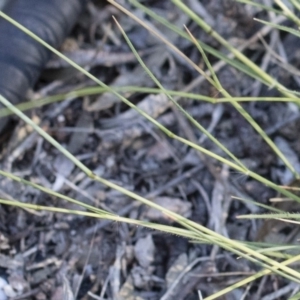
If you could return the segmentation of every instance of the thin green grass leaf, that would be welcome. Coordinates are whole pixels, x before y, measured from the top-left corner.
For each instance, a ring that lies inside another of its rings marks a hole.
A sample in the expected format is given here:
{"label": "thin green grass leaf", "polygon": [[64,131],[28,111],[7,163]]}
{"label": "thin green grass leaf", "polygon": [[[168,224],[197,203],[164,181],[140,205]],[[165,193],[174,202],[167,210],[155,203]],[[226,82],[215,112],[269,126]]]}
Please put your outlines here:
{"label": "thin green grass leaf", "polygon": [[[241,163],[239,159],[222,144],[198,122],[185,110],[183,108],[181,105],[179,105],[177,101],[175,101],[171,95],[167,93],[167,91],[146,65],[143,61],[131,42],[123,29],[114,17],[115,21],[124,38],[137,59],[139,63],[153,81],[163,92],[178,110],[183,113],[192,124],[202,132],[214,143],[221,149],[232,159],[241,167],[247,172],[248,169]],[[217,84],[218,80],[217,81],[215,84]]]}
{"label": "thin green grass leaf", "polygon": [[[282,91],[287,91],[291,94],[293,94],[299,96],[300,96],[300,92],[299,91],[291,90],[286,88]],[[297,103],[299,107],[300,105],[298,100],[298,103]],[[280,89],[279,91],[281,92]]]}
{"label": "thin green grass leaf", "polygon": [[[294,174],[296,178],[299,176],[294,168],[276,145],[267,135],[262,129],[254,120],[243,108],[239,103],[233,100],[229,102],[235,107],[235,108],[251,125],[261,136],[284,163]],[[215,82],[215,86],[221,94],[222,94],[230,99],[231,95],[224,90],[216,75],[209,62],[201,46],[188,30],[188,32],[193,40],[193,41],[204,58],[205,61],[208,65],[210,71],[213,77]]]}
{"label": "thin green grass leaf", "polygon": [[254,18],[254,20],[258,21],[258,22],[272,27],[280,30],[286,32],[290,33],[298,37],[300,37],[300,31],[298,30],[293,29],[293,28],[281,25],[275,24],[274,24],[271,22],[265,21],[260,19]]}
{"label": "thin green grass leaf", "polygon": [[116,215],[112,213],[105,210],[100,209],[77,200],[64,195],[56,192],[52,190],[37,184],[26,180],[10,173],[0,170],[0,175],[20,183],[30,186],[47,194],[64,200],[74,204],[78,205],[91,211],[95,213]]}
{"label": "thin green grass leaf", "polygon": [[[252,249],[257,251],[262,250],[266,250],[266,253],[265,251],[261,252],[268,256],[283,259],[288,259],[292,257],[294,257],[289,253],[285,253],[285,251],[290,251],[288,252],[295,251],[299,251],[299,245],[297,244],[286,244],[284,245],[280,244],[268,243],[266,242],[242,241],[243,243]],[[277,248],[277,252],[272,251]]]}
{"label": "thin green grass leaf", "polygon": [[293,5],[293,6],[299,10],[300,10],[300,2],[297,0],[290,0],[290,1]]}
{"label": "thin green grass leaf", "polygon": [[[97,87],[92,87],[75,90],[71,92],[63,94],[59,94],[25,102],[15,105],[15,107],[24,112],[25,111],[36,108],[62,101],[66,99],[71,100],[77,99],[79,97],[95,95],[107,92],[109,92],[109,88]],[[237,102],[290,102],[300,104],[300,99],[291,100],[290,98],[284,97],[237,97],[225,98],[227,97],[216,98],[187,92],[168,90],[167,89],[165,94],[170,94],[171,96],[190,99],[201,101],[203,101],[214,104],[217,103],[229,103],[232,99]],[[155,88],[150,88],[134,86],[126,86],[124,87],[114,87],[114,91],[125,93],[150,93],[154,94],[165,93],[161,89]],[[0,111],[0,118],[8,116],[14,114],[10,110],[6,108],[2,108]],[[300,92],[289,91],[295,93],[300,95]]]}
{"label": "thin green grass leaf", "polygon": [[[204,300],[211,300],[216,299],[234,290],[256,280],[261,277],[267,275],[271,274],[270,270],[265,269],[238,282],[218,292],[217,292],[210,296],[205,298]],[[281,263],[284,265],[288,265],[299,261],[300,259],[300,255],[297,255]]]}
{"label": "thin green grass leaf", "polygon": [[263,3],[254,2],[250,0],[235,0],[235,1],[240,3],[247,4],[260,8],[263,10],[271,12],[273,12],[280,15],[285,15],[286,17],[286,14],[282,11],[266,5],[262,4]]}
{"label": "thin green grass leaf", "polygon": [[87,212],[78,210],[68,209],[57,207],[45,206],[34,204],[19,202],[14,202],[10,200],[0,199],[0,204],[5,205],[22,208],[25,209],[25,208],[34,210],[43,211],[47,211],[55,213],[70,214],[81,216],[90,217],[111,221],[129,223],[127,224],[142,226],[151,229],[187,238],[194,239],[199,238],[192,232],[185,229],[177,228],[173,226],[163,225],[145,221],[136,220],[119,216],[115,214],[98,212]]}
{"label": "thin green grass leaf", "polygon": [[[215,31],[203,20],[187,6],[180,0],[172,0],[172,2],[198,24],[202,29],[213,37],[222,45],[235,55],[236,58],[242,62],[251,69],[258,75],[266,82],[271,86],[282,91],[286,88],[269,75],[242,53],[235,48],[222,37]],[[292,99],[296,97],[295,96],[286,92],[282,92],[288,97]]]}
{"label": "thin green grass leaf", "polygon": [[242,219],[282,219],[287,220],[296,219],[300,219],[300,215],[299,213],[295,213],[285,212],[284,213],[276,214],[258,214],[240,215],[235,218]]}
{"label": "thin green grass leaf", "polygon": [[[204,77],[214,86],[214,82],[208,77],[206,73],[202,73],[204,72],[192,61],[175,46],[171,43],[159,33],[156,31],[151,27],[146,24],[140,19],[133,14],[125,8],[116,2],[112,0],[107,0],[107,1],[126,14],[132,19],[136,21],[138,23],[145,28],[155,36],[159,38],[162,41],[173,51],[180,56],[185,60],[196,70]],[[267,81],[264,81],[268,86],[273,87],[274,82],[270,83],[269,85]],[[218,51],[212,48],[208,52],[214,51],[217,56]],[[200,42],[204,50],[206,50],[206,48],[204,44]],[[225,55],[224,60],[226,60],[227,59]],[[258,75],[258,72],[254,74]],[[260,77],[262,81],[264,79]],[[258,68],[260,67],[255,66]],[[245,68],[247,67],[246,65]]]}
{"label": "thin green grass leaf", "polygon": [[[231,51],[241,60],[246,64],[251,67],[259,73],[257,74],[262,74],[264,78],[269,78],[270,82],[279,88],[283,86],[276,82],[266,73],[240,52],[233,47],[219,35],[208,25],[192,11],[179,0],[172,0],[176,5],[186,13],[198,24],[208,33],[210,34]],[[251,125],[259,134],[266,142],[277,155],[291,171],[297,179],[300,176],[292,165],[276,145],[267,135],[248,113],[246,112],[240,104],[232,100],[231,103],[236,109]],[[204,76],[202,70],[175,46],[157,32],[155,31],[126,9],[112,0],[107,0],[112,4],[135,20],[144,27],[155,36],[159,38],[162,41],[174,51],[187,61],[194,69]],[[226,97],[231,97],[224,89],[218,90]],[[208,78],[208,80],[217,90],[218,88],[215,83],[212,79]],[[286,92],[286,96],[296,99],[294,95],[291,95]]]}
{"label": "thin green grass leaf", "polygon": [[[100,87],[92,87],[75,90],[71,92],[63,94],[59,94],[25,102],[24,102],[14,106],[20,110],[20,111],[24,111],[50,104],[65,100],[73,100],[79,97],[95,95],[111,91],[110,88]],[[169,90],[166,90],[166,94],[169,94],[173,96],[190,99],[199,100],[211,103],[216,103],[217,99],[215,98],[197,94],[185,92]],[[122,87],[114,87],[113,89],[118,92],[127,93],[150,93],[154,94],[163,93],[165,92],[160,89],[134,86],[126,86]],[[0,118],[14,114],[8,109],[4,108],[0,110]],[[222,99],[221,103],[222,102],[226,102],[226,99]],[[249,99],[245,101],[250,101]]]}
{"label": "thin green grass leaf", "polygon": [[[242,242],[243,244],[252,249],[258,251],[271,258],[271,257],[279,259],[288,259],[295,256],[284,252],[285,251],[292,251],[294,250],[299,252],[299,245],[283,245],[285,246],[279,245],[272,245],[272,247],[267,247],[267,243],[260,242],[262,243],[248,242],[242,241]],[[190,242],[198,244],[209,244],[214,245],[206,241],[199,238],[198,238],[195,240],[190,241]],[[241,241],[237,241],[237,242],[241,242]]]}
{"label": "thin green grass leaf", "polygon": [[253,204],[259,207],[261,207],[267,210],[273,211],[279,213],[285,213],[285,211],[278,209],[272,206],[263,204],[259,202],[248,199],[246,199],[239,197],[233,196],[230,198],[235,199],[241,201],[245,203]]}
{"label": "thin green grass leaf", "polygon": [[299,26],[300,26],[300,20],[286,5],[282,0],[274,0],[277,5],[281,8],[285,15]]}
{"label": "thin green grass leaf", "polygon": [[223,89],[223,88],[208,58],[200,43],[199,44],[196,38],[195,38],[186,26],[184,26],[190,37],[196,46],[198,50],[201,54],[206,66],[207,66],[209,70],[216,87],[218,91],[224,90]]}
{"label": "thin green grass leaf", "polygon": [[[263,83],[268,86],[270,86],[270,84],[262,79],[260,76],[253,72],[253,70],[244,64],[240,62],[235,59],[230,58],[221,52],[198,40],[197,40],[201,45],[204,50],[212,55],[217,58],[225,62],[229,65],[257,80],[261,81]],[[144,12],[151,17],[156,21],[162,24],[166,27],[175,32],[180,36],[188,40],[192,41],[187,33],[181,29],[167,21],[165,18],[159,16],[154,12],[144,6],[136,0],[128,0],[131,4],[139,8]]]}
{"label": "thin green grass leaf", "polygon": [[[299,245],[290,246],[286,246],[284,245],[282,246],[272,247],[257,249],[258,252],[263,253],[269,256],[269,253],[275,253],[273,252],[283,251],[298,250],[299,253],[300,249],[299,251]],[[287,255],[289,254],[284,254]]]}
{"label": "thin green grass leaf", "polygon": [[[227,103],[233,100],[236,102],[284,102],[295,103],[299,105],[300,105],[300,99],[291,100],[290,98],[284,97],[232,97],[228,98],[224,97],[225,98],[218,98],[217,97],[216,102],[221,103]],[[191,97],[192,99],[192,95],[190,95]],[[194,99],[197,100],[199,99]]]}

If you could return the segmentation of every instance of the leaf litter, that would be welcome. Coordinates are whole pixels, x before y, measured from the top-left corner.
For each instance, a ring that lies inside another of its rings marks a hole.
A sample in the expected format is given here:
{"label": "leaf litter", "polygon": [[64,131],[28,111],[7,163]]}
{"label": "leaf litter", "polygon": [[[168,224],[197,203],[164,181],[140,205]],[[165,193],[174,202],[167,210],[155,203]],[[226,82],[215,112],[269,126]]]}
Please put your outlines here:
{"label": "leaf litter", "polygon": [[[234,256],[212,245],[193,243],[179,237],[127,224],[92,219],[80,216],[46,212],[37,212],[2,206],[0,212],[0,296],[15,299],[76,299],[109,299],[198,299],[199,291],[205,297],[242,279],[256,271],[256,267],[244,259],[236,260]],[[261,225],[258,221],[236,220],[235,215],[257,212],[257,208],[231,199],[231,194],[265,203],[277,194],[261,184],[232,172],[175,140],[161,134],[157,128],[122,103],[112,94],[104,93],[33,109],[30,114],[41,126],[95,172],[131,191],[134,191],[175,212],[225,235],[245,241],[270,240],[291,240],[299,235],[289,225],[279,226],[271,222]],[[150,69],[166,88],[180,91],[185,90],[213,97],[217,96],[216,90],[200,77],[179,57],[145,31],[137,24],[108,4],[104,5],[95,0],[90,2],[77,26],[61,49],[103,81],[114,86],[154,87],[154,84],[132,55],[110,17],[113,12],[128,34]],[[127,197],[91,180],[21,122],[16,121],[17,125],[10,135],[5,135],[1,147],[1,168],[14,174],[89,204],[115,212],[121,216],[175,225],[169,218],[155,210],[135,203]],[[226,39],[243,47],[246,54],[288,88],[299,89],[298,74],[283,67],[285,62],[299,68],[299,55],[294,36],[265,31],[262,43],[256,35],[264,27],[252,20],[264,12],[249,6],[226,0],[200,1],[190,0],[186,3]],[[181,105],[244,163],[251,165],[251,170],[274,181],[289,184],[292,179],[288,171],[243,118],[227,103],[220,106],[193,100],[177,98]],[[271,130],[271,136],[297,165],[300,148],[297,134],[300,121],[289,117],[299,112],[297,107],[281,103],[250,102],[243,105],[264,130]],[[195,129],[171,103],[164,94],[123,92],[130,100],[175,133],[198,142],[204,147],[218,154],[224,155],[212,142]],[[36,98],[40,95],[47,96],[72,91],[74,86],[91,87],[91,82],[53,57],[32,94]],[[224,88],[234,96],[276,96],[276,91],[262,85],[237,70],[210,56],[211,61]],[[0,196],[24,202],[73,209],[74,205],[57,199],[5,178],[0,177]],[[226,54],[225,50],[210,35],[203,32],[181,11],[170,2],[149,1],[144,3],[156,13],[181,28],[185,24],[191,29],[195,37]],[[246,299],[273,299],[280,291],[283,298],[294,288],[281,278],[272,276],[254,282],[250,289],[243,288],[233,291],[222,299],[240,299],[245,292]],[[204,66],[202,59],[192,42],[183,39],[149,17],[141,10],[124,1],[124,5],[162,34],[200,66]],[[261,227],[270,232],[261,233]]]}

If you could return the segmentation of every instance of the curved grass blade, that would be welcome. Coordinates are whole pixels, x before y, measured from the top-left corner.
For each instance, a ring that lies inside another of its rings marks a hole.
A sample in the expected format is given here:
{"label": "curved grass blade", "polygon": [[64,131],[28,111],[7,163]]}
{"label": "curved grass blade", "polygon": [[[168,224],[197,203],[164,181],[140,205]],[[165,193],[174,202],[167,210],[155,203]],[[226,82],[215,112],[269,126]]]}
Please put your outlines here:
{"label": "curved grass blade", "polygon": [[260,19],[254,18],[254,20],[258,21],[258,22],[272,27],[278,29],[282,31],[287,32],[296,36],[300,38],[300,31],[293,28],[282,25],[275,24],[271,22],[265,21]]}

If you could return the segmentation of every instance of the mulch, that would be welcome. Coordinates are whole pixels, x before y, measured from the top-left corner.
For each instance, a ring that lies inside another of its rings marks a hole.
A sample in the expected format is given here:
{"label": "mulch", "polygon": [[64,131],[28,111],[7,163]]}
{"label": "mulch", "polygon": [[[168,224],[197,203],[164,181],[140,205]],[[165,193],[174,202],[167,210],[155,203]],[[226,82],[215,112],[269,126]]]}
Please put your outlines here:
{"label": "mulch", "polygon": [[[199,290],[204,298],[260,270],[258,266],[214,246],[195,243],[183,238],[126,224],[73,215],[0,206],[0,299],[45,299],[152,299],[199,299]],[[104,93],[76,98],[67,98],[63,101],[30,110],[28,114],[50,134],[97,175],[112,181],[219,233],[243,241],[292,242],[298,239],[298,228],[276,223],[262,227],[259,221],[237,220],[236,215],[263,212],[255,206],[235,200],[230,196],[246,198],[266,204],[277,195],[273,190],[168,137],[152,124],[111,94]],[[135,59],[111,17],[116,17],[148,66],[166,89],[191,92],[216,97],[216,90],[184,61],[138,24],[107,3],[92,0],[60,50],[105,83],[114,86],[156,87]],[[91,205],[112,211],[121,216],[178,226],[165,216],[136,202],[124,195],[88,178],[76,166],[40,137],[28,126],[15,118],[12,122],[12,130],[1,137],[1,169]],[[274,14],[229,0],[191,0],[186,3],[219,33],[238,48],[252,39],[243,52],[289,89],[299,90],[299,41],[296,37],[273,30],[263,36],[256,35],[263,27],[252,18],[272,19]],[[179,103],[235,155],[253,171],[275,182],[286,185],[293,181],[292,175],[245,119],[229,104],[216,105],[201,101],[188,99],[178,99]],[[267,102],[250,102],[242,105],[300,171],[298,134],[300,125],[299,108],[292,104]],[[126,97],[179,136],[196,141],[203,147],[223,156],[223,152],[185,119],[182,113],[169,102],[164,94],[134,93],[123,92]],[[35,88],[30,94],[31,99],[71,92],[75,89],[94,86],[93,82],[65,64],[59,58],[52,57]],[[218,70],[217,75],[224,88],[233,96],[280,96],[274,89],[270,89],[230,66],[223,64]],[[84,208],[50,196],[23,184],[1,176],[0,181],[1,198],[43,205],[80,210]],[[271,274],[218,299],[286,299],[286,294],[278,296],[282,288],[290,292],[297,286]],[[178,27],[187,26],[196,38],[226,54],[226,50],[169,1],[147,1],[143,4]],[[126,1],[122,1],[128,9],[155,28],[197,64],[206,69],[201,55],[193,44],[162,26]],[[212,65],[217,67],[219,60],[209,54]],[[279,55],[281,60],[277,59],[266,45]]]}

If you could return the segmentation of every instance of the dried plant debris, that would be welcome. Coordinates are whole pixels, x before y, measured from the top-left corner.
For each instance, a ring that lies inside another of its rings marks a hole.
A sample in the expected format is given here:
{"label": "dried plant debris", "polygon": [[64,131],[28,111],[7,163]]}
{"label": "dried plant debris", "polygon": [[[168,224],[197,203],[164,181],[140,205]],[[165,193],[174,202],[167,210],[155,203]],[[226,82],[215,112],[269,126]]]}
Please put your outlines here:
{"label": "dried plant debris", "polygon": [[[0,299],[68,300],[113,299],[146,300],[199,299],[199,290],[204,298],[257,272],[257,268],[243,259],[239,259],[219,248],[136,226],[74,215],[16,208],[0,205]],[[33,109],[27,114],[64,147],[96,174],[142,196],[165,208],[233,239],[278,243],[289,242],[297,243],[299,235],[298,227],[277,221],[258,222],[236,220],[238,214],[257,213],[262,210],[250,202],[246,203],[232,200],[231,195],[265,203],[276,195],[272,190],[245,175],[238,173],[203,155],[165,134],[133,109],[128,107],[114,94],[107,92],[79,97],[69,97],[63,101]],[[75,28],[59,50],[111,87],[131,87],[158,88],[131,52],[111,17],[115,16],[126,32],[143,60],[165,89],[198,94],[215,98],[221,95],[181,57],[140,25],[112,6],[101,1],[91,0]],[[156,209],[145,206],[87,177],[76,165],[46,142],[28,126],[14,118],[8,131],[0,135],[0,169],[70,197],[121,216],[179,227],[170,217]],[[299,90],[299,39],[289,34],[281,34],[254,21],[254,17],[276,21],[272,13],[265,12],[261,8],[231,0],[187,0],[186,4],[210,26],[255,63],[291,90]],[[229,103],[217,104],[176,96],[175,100],[195,119],[235,155],[251,170],[275,182],[288,185],[294,177],[239,112]],[[300,139],[298,134],[300,126],[298,105],[283,103],[251,102],[241,103],[243,107],[272,139],[294,167],[299,170]],[[128,100],[175,134],[227,158],[223,151],[192,124],[172,103],[164,92],[120,92]],[[91,81],[69,67],[62,59],[52,56],[41,78],[30,95],[34,99],[72,91],[94,85]],[[265,86],[207,52],[209,59],[223,87],[233,96],[278,96],[277,90]],[[44,193],[20,182],[0,176],[0,199],[87,211],[81,206]],[[233,58],[211,35],[201,30],[193,20],[170,1],[147,0],[140,3],[181,30],[185,24],[196,38],[226,55]],[[255,281],[249,289],[242,287],[219,299],[285,299],[298,287],[272,275]],[[121,1],[124,6],[167,39],[205,71],[203,58],[191,40],[185,39],[155,20],[131,1]],[[277,207],[291,211],[299,211],[298,205],[285,203]]]}
{"label": "dried plant debris", "polygon": [[[182,216],[189,218],[191,215],[191,203],[187,202],[185,202],[180,199],[165,197],[158,197],[153,200],[153,202],[165,208]],[[160,221],[164,220],[169,222],[173,220],[171,220],[165,215],[161,212],[156,209],[152,208],[147,208],[144,216],[148,219],[152,221]]]}

